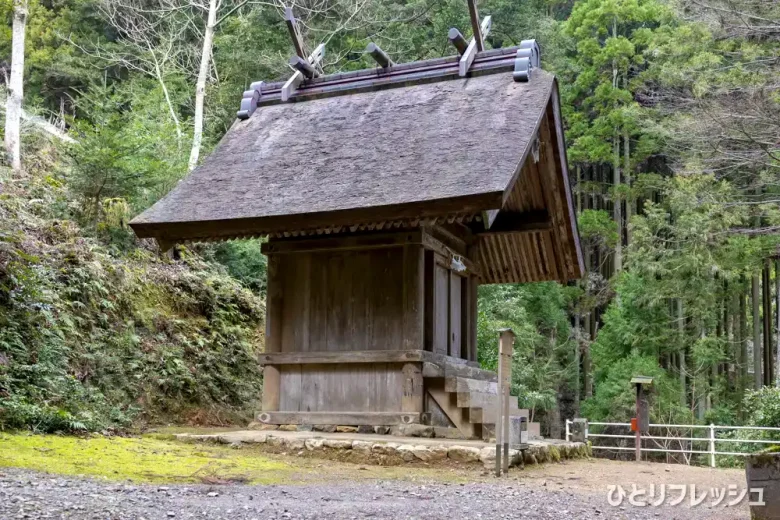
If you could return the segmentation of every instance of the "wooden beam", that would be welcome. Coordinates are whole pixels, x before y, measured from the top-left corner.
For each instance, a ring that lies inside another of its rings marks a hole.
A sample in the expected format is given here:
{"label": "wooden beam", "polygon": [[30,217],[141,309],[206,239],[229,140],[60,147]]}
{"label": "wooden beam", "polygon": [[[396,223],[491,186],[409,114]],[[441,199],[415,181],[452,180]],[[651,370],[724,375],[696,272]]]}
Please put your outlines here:
{"label": "wooden beam", "polygon": [[[473,62],[478,52],[479,52],[483,49],[478,49],[476,36],[470,42],[466,50],[461,57],[459,64],[459,76],[465,77],[469,71]],[[487,36],[490,31],[492,23],[492,17],[486,16],[481,25],[481,33],[482,37]]]}
{"label": "wooden beam", "polygon": [[403,384],[402,407],[402,412],[420,413],[424,412],[424,403],[423,376],[420,363],[405,363],[402,369],[404,380]]}
{"label": "wooden beam", "polygon": [[293,68],[302,73],[306,79],[310,79],[318,75],[317,70],[304,58],[297,56],[292,56],[289,61],[289,65]]}
{"label": "wooden beam", "polygon": [[424,361],[435,362],[435,358],[422,350],[363,350],[359,351],[325,351],[303,352],[283,352],[265,353],[260,356],[260,365],[307,364],[339,364],[362,363],[397,363],[420,362]]}
{"label": "wooden beam", "polygon": [[285,239],[273,240],[262,244],[261,250],[265,255],[335,250],[374,249],[403,246],[423,243],[423,233],[419,230],[403,232],[371,234],[365,235],[349,235],[336,237]]}
{"label": "wooden beam", "polygon": [[366,49],[366,53],[370,54],[372,57],[381,67],[386,69],[394,65],[394,62],[390,58],[387,53],[380,48],[377,44],[372,42],[367,45]]}
{"label": "wooden beam", "polygon": [[442,386],[440,382],[436,382],[427,386],[427,392],[464,437],[468,439],[477,437],[475,425],[467,420],[462,409],[457,407],[456,399],[456,395],[445,390]]}
{"label": "wooden beam", "polygon": [[480,24],[477,6],[477,0],[468,0],[468,5],[470,18],[473,34],[473,40],[474,40],[477,52],[482,52],[484,49],[484,37],[488,35],[483,33],[482,28]]}
{"label": "wooden beam", "polygon": [[323,425],[350,425],[354,426],[369,425],[377,426],[384,425],[420,424],[423,413],[393,412],[307,412],[285,411],[275,411],[273,412],[262,412],[257,416],[258,421],[267,424]]}
{"label": "wooden beam", "polygon": [[467,369],[474,368],[481,372],[478,363],[422,350],[389,350],[321,351],[297,352],[266,352],[260,355],[259,361],[262,366],[316,364],[408,363],[410,362],[431,363],[445,368],[449,374],[458,375],[464,374],[474,378],[474,372]]}
{"label": "wooden beam", "polygon": [[303,48],[303,44],[297,20],[294,15],[292,7],[285,7],[284,15],[284,19],[288,28],[295,50],[297,56],[304,59],[306,58]]}
{"label": "wooden beam", "polygon": [[468,43],[460,31],[456,28],[450,28],[448,34],[448,38],[452,45],[457,49],[458,53],[462,56],[467,51]]}
{"label": "wooden beam", "polygon": [[518,212],[501,212],[489,230],[476,233],[476,237],[515,233],[543,231],[552,229],[552,222],[549,213],[545,210],[538,211]]}
{"label": "wooden beam", "polygon": [[474,262],[469,258],[454,251],[443,243],[428,233],[423,233],[423,245],[426,249],[431,250],[445,257],[446,266],[448,268],[453,257],[458,257],[462,261],[466,268],[465,272],[461,273],[464,277],[468,274],[474,274],[481,277],[481,270],[479,265]]}
{"label": "wooden beam", "polygon": [[[300,70],[296,70],[292,77],[284,84],[281,90],[281,100],[284,102],[288,101],[305,79],[305,75]],[[325,47],[324,44],[320,44],[306,60],[311,66],[315,68],[319,67],[324,56]]]}

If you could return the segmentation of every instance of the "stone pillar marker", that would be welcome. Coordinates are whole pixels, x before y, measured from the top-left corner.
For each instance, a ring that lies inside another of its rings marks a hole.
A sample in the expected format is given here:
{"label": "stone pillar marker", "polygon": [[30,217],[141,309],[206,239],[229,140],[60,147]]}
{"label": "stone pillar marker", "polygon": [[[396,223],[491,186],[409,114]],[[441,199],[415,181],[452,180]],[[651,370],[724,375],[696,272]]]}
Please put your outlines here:
{"label": "stone pillar marker", "polygon": [[575,418],[571,425],[571,442],[580,442],[584,443],[587,442],[588,423],[587,419],[581,418]]}

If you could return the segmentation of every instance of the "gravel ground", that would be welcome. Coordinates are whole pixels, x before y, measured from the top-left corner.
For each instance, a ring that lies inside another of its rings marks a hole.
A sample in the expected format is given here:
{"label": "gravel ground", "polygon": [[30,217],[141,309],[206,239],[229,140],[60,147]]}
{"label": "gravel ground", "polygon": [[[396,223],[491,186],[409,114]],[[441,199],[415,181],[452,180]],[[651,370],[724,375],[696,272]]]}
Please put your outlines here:
{"label": "gravel ground", "polygon": [[541,479],[490,481],[462,484],[431,483],[427,484],[398,481],[339,482],[283,486],[133,485],[70,477],[63,477],[19,469],[1,469],[0,474],[0,519],[28,518],[107,519],[207,519],[222,520],[277,519],[387,519],[410,518],[457,520],[461,518],[473,519],[524,518],[539,520],[558,519],[720,519],[747,519],[747,508],[709,509],[704,505],[697,508],[634,508],[630,506],[612,507],[606,502],[606,493],[575,486],[568,490]]}

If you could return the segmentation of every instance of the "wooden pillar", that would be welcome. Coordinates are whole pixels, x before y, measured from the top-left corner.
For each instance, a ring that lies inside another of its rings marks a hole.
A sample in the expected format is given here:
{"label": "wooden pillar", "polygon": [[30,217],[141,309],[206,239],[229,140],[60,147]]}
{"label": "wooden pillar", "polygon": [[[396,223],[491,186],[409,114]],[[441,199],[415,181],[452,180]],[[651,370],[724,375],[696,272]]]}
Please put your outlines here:
{"label": "wooden pillar", "polygon": [[425,288],[424,275],[425,263],[423,246],[416,244],[404,245],[403,261],[403,350],[421,350],[425,348],[424,329]]}
{"label": "wooden pillar", "polygon": [[468,345],[469,357],[469,361],[478,361],[478,347],[477,343],[478,327],[478,278],[475,276],[469,276],[467,280],[467,297],[468,313],[466,318],[469,324],[468,335],[465,339]]}
{"label": "wooden pillar", "polygon": [[497,402],[495,431],[496,435],[496,476],[500,476],[502,470],[507,475],[509,464],[509,399],[511,394],[512,366],[512,355],[515,336],[511,329],[504,329],[500,331],[499,346]]}
{"label": "wooden pillar", "polygon": [[419,363],[405,363],[402,368],[404,379],[404,383],[402,401],[402,412],[413,413],[422,413],[424,409],[423,377],[421,367]]}
{"label": "wooden pillar", "polygon": [[[278,255],[273,254],[268,256],[267,275],[267,295],[265,352],[281,352],[282,290],[280,276],[280,259]],[[278,366],[266,365],[263,370],[263,392],[262,407],[263,411],[279,411],[280,397],[280,371]]]}

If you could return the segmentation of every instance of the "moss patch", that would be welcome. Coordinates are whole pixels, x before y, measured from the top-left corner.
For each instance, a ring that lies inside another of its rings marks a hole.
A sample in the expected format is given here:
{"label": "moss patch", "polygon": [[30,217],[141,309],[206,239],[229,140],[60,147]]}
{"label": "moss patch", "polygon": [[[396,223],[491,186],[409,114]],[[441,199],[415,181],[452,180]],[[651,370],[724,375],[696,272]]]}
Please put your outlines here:
{"label": "moss patch", "polygon": [[137,482],[240,482],[270,484],[296,480],[297,470],[282,462],[270,459],[250,450],[237,450],[226,447],[177,443],[153,438],[112,438],[100,437],[82,438],[51,435],[17,435],[1,434],[0,439],[0,466],[19,467],[66,475],[80,475],[105,478],[113,480],[131,480]]}
{"label": "moss patch", "polygon": [[58,474],[104,478],[109,480],[154,483],[201,483],[216,484],[236,482],[254,484],[296,484],[308,482],[350,480],[401,480],[417,482],[470,482],[483,478],[472,468],[460,467],[429,467],[425,464],[416,465],[413,472],[403,466],[381,466],[353,464],[338,460],[326,460],[310,457],[306,450],[302,450],[304,457],[268,453],[266,445],[243,445],[239,450],[226,445],[205,443],[188,443],[172,440],[169,433],[154,433],[143,437],[127,438],[94,436],[86,438],[52,435],[0,434],[0,467],[18,467]]}

